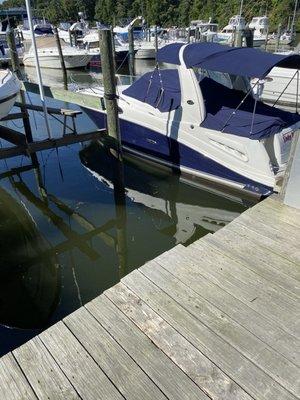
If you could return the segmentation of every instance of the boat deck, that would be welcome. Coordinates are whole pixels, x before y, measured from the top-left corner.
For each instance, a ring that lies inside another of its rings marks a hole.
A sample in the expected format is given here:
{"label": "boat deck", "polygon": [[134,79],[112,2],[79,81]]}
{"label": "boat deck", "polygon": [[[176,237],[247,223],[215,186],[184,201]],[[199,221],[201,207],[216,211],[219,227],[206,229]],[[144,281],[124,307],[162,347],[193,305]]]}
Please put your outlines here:
{"label": "boat deck", "polygon": [[162,399],[283,400],[299,398],[300,362],[299,332],[300,260],[300,211],[283,205],[270,197],[244,213],[234,221],[213,235],[208,235],[186,248],[180,245],[165,253],[123,278],[121,282],[97,298],[0,360],[0,399],[6,399]]}

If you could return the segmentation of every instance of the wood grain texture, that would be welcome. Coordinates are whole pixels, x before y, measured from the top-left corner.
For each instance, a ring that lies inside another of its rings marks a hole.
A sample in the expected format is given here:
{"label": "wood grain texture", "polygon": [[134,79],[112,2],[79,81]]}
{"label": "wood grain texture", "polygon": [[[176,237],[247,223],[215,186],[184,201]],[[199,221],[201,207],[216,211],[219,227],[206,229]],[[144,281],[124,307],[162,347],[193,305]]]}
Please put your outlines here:
{"label": "wood grain texture", "polygon": [[0,399],[7,400],[36,400],[37,398],[16,361],[11,353],[4,356],[0,359]]}
{"label": "wood grain texture", "polygon": [[93,357],[95,361],[127,400],[142,399],[149,400],[154,399],[161,400],[166,398],[163,394],[144,372],[102,326],[96,320],[84,307],[83,307],[63,320],[73,334]]}
{"label": "wood grain texture", "polygon": [[38,399],[44,400],[74,400],[80,398],[74,388],[59,367],[53,358],[47,350],[38,336],[20,347],[12,352],[13,353],[24,374],[37,395]]}
{"label": "wood grain texture", "polygon": [[[178,246],[170,251],[156,258],[156,262],[161,265],[172,274],[186,284],[196,292],[244,327],[296,365],[300,366],[300,340],[289,334],[279,327],[277,323],[268,317],[264,317],[239,299],[235,298],[223,288],[214,283],[205,277],[205,271],[215,267],[211,263],[203,265],[202,255],[198,257],[198,261],[196,262],[189,258],[189,248],[187,249],[182,246]],[[212,254],[217,260],[217,255],[218,251],[212,248]],[[194,246],[202,245],[202,241],[198,241]],[[206,250],[209,247],[205,246]]]}
{"label": "wood grain texture", "polygon": [[155,344],[160,349],[177,365],[213,400],[248,400],[253,399],[197,349],[156,313],[144,302],[123,284],[120,283],[104,293],[105,295],[152,340]]}
{"label": "wood grain texture", "polygon": [[[250,360],[281,385],[291,392],[296,396],[300,395],[300,369],[259,339],[253,334],[236,322],[194,291],[187,285],[183,284],[177,277],[173,276],[163,268],[153,268],[152,265],[146,265],[140,269],[143,274],[183,307],[188,312],[210,329],[225,341]],[[268,357],[264,358],[262,355],[266,349]]]}
{"label": "wood grain texture", "polygon": [[105,296],[101,296],[85,306],[91,313],[135,361],[168,398],[181,400],[186,399],[203,399],[207,400],[208,398],[190,378],[180,369],[159,349],[154,344],[135,324],[131,321]]}
{"label": "wood grain texture", "polygon": [[123,399],[123,397],[88,353],[73,335],[63,322],[59,322],[41,334],[40,337],[44,344],[55,359],[59,366],[78,393],[80,398],[88,400],[108,399],[119,400]]}
{"label": "wood grain texture", "polygon": [[[249,394],[256,399],[264,400],[277,398],[284,399],[296,399],[293,395],[272,379],[269,375],[265,373],[247,358],[221,338],[205,325],[194,317],[185,309],[139,271],[135,271],[123,278],[122,282],[179,332],[197,348],[208,358],[217,365],[230,377]],[[160,268],[159,265],[151,263],[153,267]]]}

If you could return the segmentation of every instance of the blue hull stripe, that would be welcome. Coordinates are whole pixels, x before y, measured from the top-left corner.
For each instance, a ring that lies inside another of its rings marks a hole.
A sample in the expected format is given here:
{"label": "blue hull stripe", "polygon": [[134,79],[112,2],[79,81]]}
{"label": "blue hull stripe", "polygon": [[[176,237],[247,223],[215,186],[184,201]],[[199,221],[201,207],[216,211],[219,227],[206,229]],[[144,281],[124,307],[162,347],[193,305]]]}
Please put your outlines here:
{"label": "blue hull stripe", "polygon": [[[202,173],[208,174],[244,185],[246,190],[263,195],[269,195],[273,189],[249,179],[227,168],[185,145],[180,143],[173,139],[163,135],[155,131],[122,119],[120,117],[120,126],[122,142],[123,145],[137,151],[173,164],[198,171]],[[104,112],[83,108],[84,111],[100,129],[106,127],[106,116]]]}

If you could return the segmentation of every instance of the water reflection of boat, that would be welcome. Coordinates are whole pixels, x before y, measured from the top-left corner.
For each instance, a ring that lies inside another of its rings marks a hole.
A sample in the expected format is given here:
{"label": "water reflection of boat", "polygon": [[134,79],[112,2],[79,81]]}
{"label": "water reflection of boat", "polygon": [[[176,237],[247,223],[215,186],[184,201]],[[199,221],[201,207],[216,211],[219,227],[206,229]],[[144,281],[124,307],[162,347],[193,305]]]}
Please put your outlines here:
{"label": "water reflection of boat", "polygon": [[[125,185],[127,198],[146,207],[146,212],[154,217],[157,221],[161,220],[164,226],[163,230],[166,235],[172,235],[175,239],[176,243],[187,243],[193,240],[194,236],[201,230],[202,234],[208,232],[214,232],[227,224],[237,217],[244,208],[243,205],[238,206],[230,200],[225,199],[209,192],[180,183],[177,176],[165,175],[155,176],[152,169],[151,174],[144,169],[133,167],[131,163],[127,162],[124,164],[125,172]],[[111,188],[113,187],[113,171],[111,160],[103,147],[94,143],[80,151],[80,157],[82,162],[89,171],[99,180]]]}
{"label": "water reflection of boat", "polygon": [[44,240],[38,231],[35,223],[24,207],[15,201],[13,197],[0,187],[0,216],[1,220],[0,229],[0,309],[0,324],[5,326],[23,329],[36,329],[44,327],[59,303],[60,290],[60,273],[58,267],[53,258],[45,256],[47,248]]}

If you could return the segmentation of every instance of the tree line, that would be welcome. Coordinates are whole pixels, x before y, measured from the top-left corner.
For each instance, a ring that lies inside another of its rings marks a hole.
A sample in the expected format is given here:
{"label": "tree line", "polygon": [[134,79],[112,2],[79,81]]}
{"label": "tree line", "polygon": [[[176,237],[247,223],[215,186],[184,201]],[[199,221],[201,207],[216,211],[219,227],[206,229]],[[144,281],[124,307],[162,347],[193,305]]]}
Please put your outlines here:
{"label": "tree line", "polygon": [[[210,18],[219,23],[220,28],[227,24],[230,17],[239,13],[240,0],[32,0],[32,6],[38,16],[42,16],[48,19],[53,23],[57,23],[61,21],[73,21],[77,20],[79,11],[85,12],[86,16],[89,21],[98,21],[107,24],[116,24],[125,19],[132,18],[142,14],[149,25],[172,26],[188,26],[191,20],[198,19],[202,19],[206,20]],[[244,5],[243,14],[249,22],[253,16],[267,14],[270,19],[271,28],[274,30],[279,23],[286,26],[293,13],[295,0],[248,0]],[[24,5],[24,0],[5,0],[1,5],[2,9],[13,7],[19,7]],[[298,17],[296,26],[300,28],[299,19]]]}

